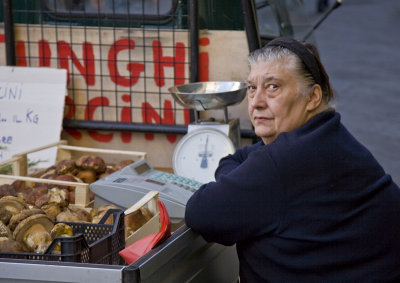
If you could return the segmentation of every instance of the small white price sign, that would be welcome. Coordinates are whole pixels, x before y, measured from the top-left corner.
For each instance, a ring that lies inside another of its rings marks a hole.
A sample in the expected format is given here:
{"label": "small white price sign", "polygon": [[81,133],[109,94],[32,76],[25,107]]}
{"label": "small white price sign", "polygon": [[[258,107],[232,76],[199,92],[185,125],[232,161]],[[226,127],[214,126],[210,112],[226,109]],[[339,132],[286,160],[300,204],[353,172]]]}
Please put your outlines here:
{"label": "small white price sign", "polygon": [[[0,162],[10,159],[13,155],[55,142],[59,141],[61,133],[66,91],[66,85],[67,75],[65,69],[45,68],[17,67],[6,67],[2,66],[0,69]],[[28,157],[34,161],[41,161],[50,163],[54,162],[55,156],[55,149],[42,151],[36,157],[34,153]]]}

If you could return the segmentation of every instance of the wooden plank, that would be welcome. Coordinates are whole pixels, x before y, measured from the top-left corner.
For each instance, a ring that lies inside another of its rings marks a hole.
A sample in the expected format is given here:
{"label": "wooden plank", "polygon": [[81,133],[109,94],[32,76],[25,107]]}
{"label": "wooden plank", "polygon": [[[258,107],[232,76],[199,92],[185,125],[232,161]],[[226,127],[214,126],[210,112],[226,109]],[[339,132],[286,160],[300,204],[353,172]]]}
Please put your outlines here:
{"label": "wooden plank", "polygon": [[[152,206],[153,208],[156,207],[151,213],[158,212],[158,208],[157,203],[159,193],[156,191],[150,191],[145,195],[137,202],[136,203],[125,210],[125,215],[128,215],[134,212],[135,212],[148,203],[152,202]],[[155,206],[154,204],[155,201]]]}
{"label": "wooden plank", "polygon": [[74,205],[81,207],[88,207],[93,205],[93,202],[90,201],[89,190],[89,184],[85,183],[75,182],[64,181],[48,179],[44,179],[32,177],[22,176],[8,175],[4,175],[0,174],[0,184],[9,184],[16,180],[25,181],[30,185],[36,183],[42,183],[56,185],[60,185],[72,187],[75,189],[75,201]]}
{"label": "wooden plank", "polygon": [[125,155],[129,155],[136,156],[141,158],[145,158],[147,154],[146,152],[132,151],[123,150],[107,149],[94,148],[84,147],[74,146],[64,145],[60,145],[59,147],[60,149],[76,151],[84,152],[89,153],[103,153],[108,154]]}
{"label": "wooden plank", "polygon": [[[39,147],[26,151],[13,155],[11,159],[0,162],[0,168],[8,165],[12,163],[12,174],[18,176],[29,176],[28,165],[28,154],[32,154],[37,152],[43,150],[49,149],[53,147],[57,147],[57,155],[56,162],[66,159],[73,159],[73,152],[77,152],[82,153],[86,155],[94,154],[101,155],[108,155],[114,157],[118,156],[127,159],[131,158],[135,161],[138,159],[146,158],[147,154],[146,152],[136,151],[123,150],[107,149],[84,147],[67,145],[67,141],[63,140],[59,140],[61,141]],[[44,169],[40,170],[36,170],[35,177],[36,177],[43,173]]]}

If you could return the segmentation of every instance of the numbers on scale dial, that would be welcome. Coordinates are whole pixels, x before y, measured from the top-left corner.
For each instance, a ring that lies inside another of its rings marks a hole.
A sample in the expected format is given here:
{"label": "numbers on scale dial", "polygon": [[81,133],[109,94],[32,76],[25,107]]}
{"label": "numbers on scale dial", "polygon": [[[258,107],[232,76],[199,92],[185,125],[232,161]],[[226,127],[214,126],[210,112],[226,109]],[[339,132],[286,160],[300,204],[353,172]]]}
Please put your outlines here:
{"label": "numbers on scale dial", "polygon": [[217,130],[211,129],[205,129],[195,130],[184,137],[178,144],[174,152],[173,162],[175,174],[196,180],[203,183],[215,180],[214,178],[214,174],[221,158],[229,154],[234,152],[234,147],[229,137]]}

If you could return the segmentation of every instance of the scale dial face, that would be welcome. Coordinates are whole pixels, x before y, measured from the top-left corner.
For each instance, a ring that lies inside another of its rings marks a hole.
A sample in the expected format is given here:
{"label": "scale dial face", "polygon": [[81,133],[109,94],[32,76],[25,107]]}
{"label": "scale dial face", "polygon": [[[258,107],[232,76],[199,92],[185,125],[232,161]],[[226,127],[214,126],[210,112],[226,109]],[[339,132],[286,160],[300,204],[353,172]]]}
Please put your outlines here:
{"label": "scale dial face", "polygon": [[185,135],[179,142],[174,150],[173,159],[173,168],[176,175],[190,178],[202,183],[207,183],[215,180],[214,174],[221,158],[233,153],[235,152],[235,147],[229,137],[221,131],[211,128],[201,128],[193,131]]}

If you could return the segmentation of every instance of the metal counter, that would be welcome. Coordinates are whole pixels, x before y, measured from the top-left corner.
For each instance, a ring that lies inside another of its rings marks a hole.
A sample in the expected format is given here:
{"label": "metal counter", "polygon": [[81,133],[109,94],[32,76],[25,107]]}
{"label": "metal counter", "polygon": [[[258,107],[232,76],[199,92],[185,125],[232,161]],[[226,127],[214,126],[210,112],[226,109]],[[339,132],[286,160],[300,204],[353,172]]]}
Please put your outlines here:
{"label": "metal counter", "polygon": [[133,263],[129,266],[74,263],[10,259],[0,258],[0,282],[72,282],[92,283],[105,282],[109,283],[116,282],[152,282],[216,282],[220,283],[237,281],[239,266],[235,246],[228,247],[213,243],[208,243],[199,235],[183,224],[163,243]]}

